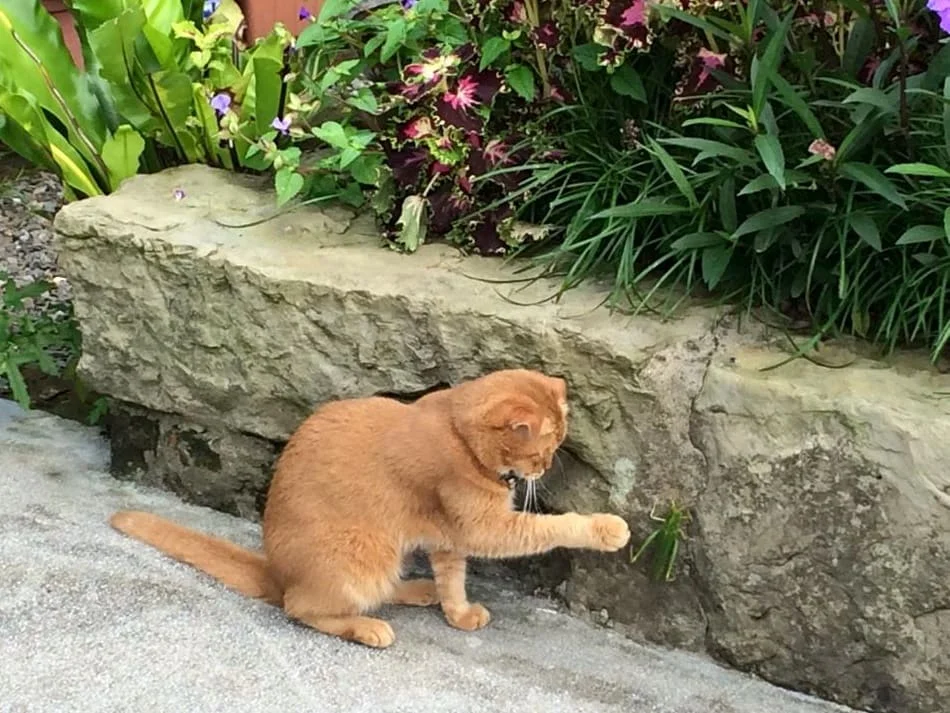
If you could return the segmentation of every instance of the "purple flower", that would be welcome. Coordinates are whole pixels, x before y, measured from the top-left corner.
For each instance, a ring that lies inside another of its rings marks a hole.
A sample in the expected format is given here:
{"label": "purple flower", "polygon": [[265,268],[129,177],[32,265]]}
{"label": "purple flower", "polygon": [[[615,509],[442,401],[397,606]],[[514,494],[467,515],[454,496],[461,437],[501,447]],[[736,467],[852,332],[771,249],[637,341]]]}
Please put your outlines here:
{"label": "purple flower", "polygon": [[400,0],[400,3],[404,10],[408,11],[414,7],[417,1],[418,0]]}
{"label": "purple flower", "polygon": [[176,202],[180,201],[184,199],[186,195],[184,191],[180,188],[176,188],[173,192],[173,197]]}
{"label": "purple flower", "polygon": [[298,20],[304,21],[312,19],[312,14],[306,6],[301,6],[298,13]]}
{"label": "purple flower", "polygon": [[270,126],[283,135],[288,135],[291,124],[290,118],[286,117],[282,119],[275,117]]}
{"label": "purple flower", "polygon": [[940,26],[943,31],[950,33],[950,0],[928,0],[927,7],[935,13],[937,14],[940,20]]}
{"label": "purple flower", "polygon": [[221,0],[205,0],[203,6],[203,17],[205,20],[209,19],[214,12],[218,9]]}
{"label": "purple flower", "polygon": [[211,107],[220,117],[227,113],[231,106],[232,100],[230,95],[224,92],[215,94],[211,99],[210,104]]}

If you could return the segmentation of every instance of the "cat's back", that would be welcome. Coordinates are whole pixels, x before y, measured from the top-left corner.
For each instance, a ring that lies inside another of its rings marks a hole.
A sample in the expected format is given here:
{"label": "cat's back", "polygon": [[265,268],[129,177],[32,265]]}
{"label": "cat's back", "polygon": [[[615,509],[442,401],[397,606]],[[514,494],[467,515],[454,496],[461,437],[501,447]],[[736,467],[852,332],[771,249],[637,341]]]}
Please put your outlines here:
{"label": "cat's back", "polygon": [[382,397],[369,397],[331,402],[322,406],[300,425],[287,444],[277,464],[275,479],[288,471],[306,472],[306,478],[324,481],[344,475],[359,481],[381,477],[398,477],[402,471],[424,472],[440,467],[440,447],[444,447],[450,436],[448,422],[437,410]]}

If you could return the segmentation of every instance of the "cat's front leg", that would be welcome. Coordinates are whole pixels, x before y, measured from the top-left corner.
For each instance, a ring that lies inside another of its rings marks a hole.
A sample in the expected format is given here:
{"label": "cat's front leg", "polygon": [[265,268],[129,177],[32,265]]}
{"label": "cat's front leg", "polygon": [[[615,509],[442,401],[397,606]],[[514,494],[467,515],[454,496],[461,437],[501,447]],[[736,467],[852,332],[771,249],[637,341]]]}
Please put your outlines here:
{"label": "cat's front leg", "polygon": [[468,602],[465,586],[466,574],[466,558],[464,554],[448,551],[436,551],[428,553],[433,572],[438,596],[442,609],[447,621],[456,628],[468,631],[477,630],[487,625],[491,618],[490,613],[482,604]]}
{"label": "cat's front leg", "polygon": [[458,540],[456,549],[472,556],[497,558],[518,557],[543,553],[561,547],[576,549],[589,549],[607,552],[617,551],[628,543],[630,536],[629,527],[622,518],[609,514],[582,515],[575,513],[556,515],[538,515],[520,512],[502,511],[498,509],[485,514],[469,513],[458,517]]}

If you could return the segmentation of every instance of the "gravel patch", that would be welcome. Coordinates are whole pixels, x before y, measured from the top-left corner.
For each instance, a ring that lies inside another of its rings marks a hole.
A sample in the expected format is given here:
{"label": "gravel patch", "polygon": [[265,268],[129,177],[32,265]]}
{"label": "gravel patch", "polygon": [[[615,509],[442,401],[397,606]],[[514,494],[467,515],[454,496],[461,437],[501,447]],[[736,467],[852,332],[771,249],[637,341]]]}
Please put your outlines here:
{"label": "gravel patch", "polygon": [[52,219],[63,203],[63,196],[59,180],[54,174],[28,169],[9,171],[9,165],[15,160],[0,155],[0,161],[7,170],[0,173],[0,271],[14,278],[18,284],[39,280],[51,281],[56,286],[51,292],[35,301],[34,310],[60,319],[67,314],[66,309],[70,304],[69,283],[58,273],[53,245]]}
{"label": "gravel patch", "polygon": [[[70,286],[66,278],[59,273],[53,243],[53,219],[63,203],[63,192],[57,175],[32,168],[18,157],[0,149],[0,295],[7,276],[21,286],[38,281],[47,281],[53,285],[52,289],[37,297],[25,300],[22,306],[30,316],[37,320],[51,320],[59,322],[71,319],[72,311]],[[47,407],[50,398],[57,398],[70,390],[66,383],[44,374],[28,364],[23,369],[23,375],[37,407]],[[50,348],[50,355],[62,370],[72,355],[70,346]],[[8,396],[11,391],[0,367],[0,395]],[[11,316],[15,325],[23,312],[14,312]],[[0,340],[0,357],[5,346]]]}

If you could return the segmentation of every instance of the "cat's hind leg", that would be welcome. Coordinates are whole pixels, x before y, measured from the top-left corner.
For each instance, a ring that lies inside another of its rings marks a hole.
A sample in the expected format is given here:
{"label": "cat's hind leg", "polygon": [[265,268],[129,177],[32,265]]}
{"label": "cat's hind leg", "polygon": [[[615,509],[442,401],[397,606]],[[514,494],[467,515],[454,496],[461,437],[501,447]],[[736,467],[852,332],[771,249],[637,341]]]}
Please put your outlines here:
{"label": "cat's hind leg", "polygon": [[421,578],[415,579],[401,580],[397,583],[388,601],[393,604],[413,606],[431,606],[440,602],[435,583],[432,579]]}
{"label": "cat's hind leg", "polygon": [[357,547],[348,543],[341,537],[336,540],[337,548],[325,546],[318,560],[310,551],[293,559],[293,567],[285,567],[283,608],[289,616],[321,632],[376,648],[390,647],[395,638],[392,627],[384,620],[364,615],[391,600],[399,582],[399,557],[395,548],[383,538],[376,538],[363,534]]}

